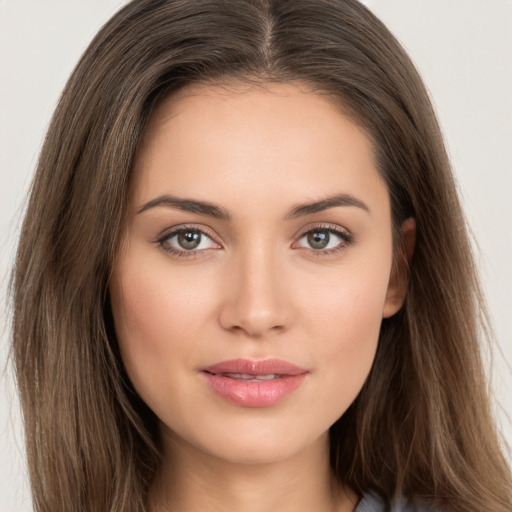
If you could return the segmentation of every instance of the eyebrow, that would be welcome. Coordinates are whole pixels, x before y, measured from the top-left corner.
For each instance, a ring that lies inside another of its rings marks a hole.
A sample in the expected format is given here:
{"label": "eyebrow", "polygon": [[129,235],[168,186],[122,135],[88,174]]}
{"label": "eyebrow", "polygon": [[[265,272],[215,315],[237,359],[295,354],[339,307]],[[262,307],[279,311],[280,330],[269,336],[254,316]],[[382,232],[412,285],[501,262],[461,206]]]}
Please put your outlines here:
{"label": "eyebrow", "polygon": [[[137,215],[155,207],[168,207],[192,213],[209,216],[218,219],[228,221],[232,218],[231,214],[224,208],[208,202],[178,197],[166,194],[151,200],[143,205],[137,211]],[[356,207],[370,213],[369,207],[361,200],[349,194],[342,193],[333,195],[317,201],[297,205],[290,210],[284,219],[293,219],[317,213],[335,207]]]}
{"label": "eyebrow", "polygon": [[207,202],[178,197],[170,195],[162,195],[146,203],[140,208],[138,208],[137,215],[155,207],[168,207],[177,209],[182,211],[204,215],[218,219],[227,221],[231,219],[231,215],[226,209]]}
{"label": "eyebrow", "polygon": [[292,219],[320,212],[335,207],[346,207],[348,206],[360,208],[370,214],[370,209],[363,201],[349,194],[339,193],[314,202],[296,205],[287,215],[285,219]]}

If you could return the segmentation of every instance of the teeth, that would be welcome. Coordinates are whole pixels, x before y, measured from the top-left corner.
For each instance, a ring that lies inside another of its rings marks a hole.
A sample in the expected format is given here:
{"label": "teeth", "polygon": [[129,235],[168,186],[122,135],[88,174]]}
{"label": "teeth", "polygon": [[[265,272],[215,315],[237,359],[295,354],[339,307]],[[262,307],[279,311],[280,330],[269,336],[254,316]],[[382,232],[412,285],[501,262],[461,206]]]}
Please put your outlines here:
{"label": "teeth", "polygon": [[237,379],[255,382],[260,381],[267,380],[271,380],[282,377],[276,374],[260,375],[241,374],[235,373],[225,373],[221,375],[223,375],[227,377]]}

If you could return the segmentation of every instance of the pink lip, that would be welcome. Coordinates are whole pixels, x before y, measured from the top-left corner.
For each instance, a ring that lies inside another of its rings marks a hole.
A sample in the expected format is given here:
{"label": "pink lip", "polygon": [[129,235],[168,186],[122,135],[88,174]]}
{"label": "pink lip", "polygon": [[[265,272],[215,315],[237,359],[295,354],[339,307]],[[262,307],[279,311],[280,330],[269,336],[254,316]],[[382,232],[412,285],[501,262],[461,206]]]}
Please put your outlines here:
{"label": "pink lip", "polygon": [[[297,389],[304,380],[309,371],[285,361],[276,359],[269,359],[257,361],[245,359],[236,359],[218,363],[201,369],[201,373],[210,387],[223,398],[233,403],[247,407],[265,407],[273,405]],[[269,380],[257,379],[256,376],[272,376],[277,376]],[[236,374],[245,378],[236,378]],[[254,375],[254,379],[249,378]]]}

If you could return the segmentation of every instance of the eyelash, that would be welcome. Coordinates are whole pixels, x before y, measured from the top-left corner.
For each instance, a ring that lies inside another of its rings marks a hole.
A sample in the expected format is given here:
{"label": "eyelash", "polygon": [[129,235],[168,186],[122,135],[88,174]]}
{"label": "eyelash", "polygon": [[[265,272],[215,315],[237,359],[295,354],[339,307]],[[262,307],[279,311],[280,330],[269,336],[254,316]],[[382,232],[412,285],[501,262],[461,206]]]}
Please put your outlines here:
{"label": "eyelash", "polygon": [[[212,250],[212,248],[197,250],[176,249],[169,244],[169,240],[183,232],[192,232],[197,233],[202,236],[205,236],[215,243],[214,238],[209,232],[193,225],[183,225],[166,232],[159,237],[156,242],[166,253],[170,254],[174,257],[185,258],[196,258],[201,257],[200,253],[205,251]],[[299,241],[309,234],[315,232],[326,232],[331,235],[333,234],[342,240],[337,246],[329,249],[316,249],[304,247],[298,249],[304,249],[310,252],[314,257],[326,257],[336,254],[345,249],[353,243],[354,239],[352,234],[347,231],[331,225],[320,224],[311,227],[301,233],[297,240]]]}
{"label": "eyelash", "polygon": [[337,254],[344,250],[354,242],[354,236],[348,231],[340,228],[340,227],[327,224],[319,224],[313,226],[302,232],[298,238],[299,241],[309,234],[316,232],[326,232],[331,235],[333,234],[340,239],[340,243],[335,247],[328,249],[323,249],[302,248],[309,251],[309,253],[315,257],[326,257]]}
{"label": "eyelash", "polygon": [[187,258],[197,258],[201,256],[199,253],[209,249],[193,250],[178,249],[169,245],[169,240],[183,232],[192,232],[200,234],[201,236],[205,236],[214,242],[214,237],[207,231],[203,228],[201,229],[193,225],[183,225],[166,232],[159,237],[156,242],[166,253],[170,254],[174,257]]}

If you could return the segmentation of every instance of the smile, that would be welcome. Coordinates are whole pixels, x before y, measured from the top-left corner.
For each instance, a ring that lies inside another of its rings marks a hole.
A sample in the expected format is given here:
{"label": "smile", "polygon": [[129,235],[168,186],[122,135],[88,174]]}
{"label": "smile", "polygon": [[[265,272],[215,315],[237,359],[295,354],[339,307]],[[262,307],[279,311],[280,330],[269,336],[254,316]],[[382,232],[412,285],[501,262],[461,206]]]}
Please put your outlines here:
{"label": "smile", "polygon": [[202,369],[201,374],[210,388],[218,395],[229,402],[246,407],[266,407],[274,405],[289,395],[300,386],[309,372],[285,361],[274,359],[269,359],[261,361],[255,361],[244,359],[238,359],[219,363]]}

